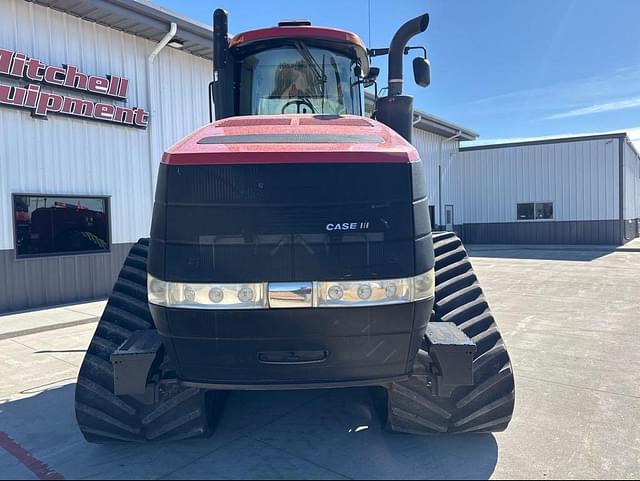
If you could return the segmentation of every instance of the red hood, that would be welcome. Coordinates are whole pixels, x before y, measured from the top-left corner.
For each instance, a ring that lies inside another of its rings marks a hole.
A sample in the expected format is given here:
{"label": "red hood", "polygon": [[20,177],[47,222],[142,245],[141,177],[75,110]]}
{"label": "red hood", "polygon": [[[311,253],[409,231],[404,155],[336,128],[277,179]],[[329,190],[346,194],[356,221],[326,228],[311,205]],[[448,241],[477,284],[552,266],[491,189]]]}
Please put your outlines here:
{"label": "red hood", "polygon": [[203,127],[171,147],[164,155],[162,161],[167,164],[185,165],[190,164],[311,163],[405,163],[417,161],[419,157],[414,147],[390,128],[374,120],[356,116],[273,115],[269,116],[248,116],[223,119]]}

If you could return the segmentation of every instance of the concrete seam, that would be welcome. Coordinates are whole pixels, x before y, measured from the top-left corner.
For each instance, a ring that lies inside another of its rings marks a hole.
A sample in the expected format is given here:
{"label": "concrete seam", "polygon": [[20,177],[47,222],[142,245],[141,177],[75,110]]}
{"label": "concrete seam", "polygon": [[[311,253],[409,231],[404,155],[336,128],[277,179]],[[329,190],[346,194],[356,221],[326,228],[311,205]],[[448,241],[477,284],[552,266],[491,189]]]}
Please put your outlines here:
{"label": "concrete seam", "polygon": [[93,323],[98,321],[98,316],[89,318],[73,321],[52,325],[16,331],[0,334],[0,340],[5,340],[46,332],[68,328]]}
{"label": "concrete seam", "polygon": [[517,376],[518,377],[531,380],[570,388],[580,390],[595,392],[617,396],[631,399],[640,400],[640,396],[636,396],[625,394],[613,392],[605,390],[597,389],[569,384],[553,381],[546,379],[541,379],[525,375],[518,373]]}
{"label": "concrete seam", "polygon": [[333,474],[340,477],[350,480],[355,479],[342,473],[336,471],[328,467],[319,464],[295,453],[289,451],[285,449],[280,448],[265,441],[258,439],[254,440],[260,443],[271,448],[284,453],[295,458],[303,461]]}

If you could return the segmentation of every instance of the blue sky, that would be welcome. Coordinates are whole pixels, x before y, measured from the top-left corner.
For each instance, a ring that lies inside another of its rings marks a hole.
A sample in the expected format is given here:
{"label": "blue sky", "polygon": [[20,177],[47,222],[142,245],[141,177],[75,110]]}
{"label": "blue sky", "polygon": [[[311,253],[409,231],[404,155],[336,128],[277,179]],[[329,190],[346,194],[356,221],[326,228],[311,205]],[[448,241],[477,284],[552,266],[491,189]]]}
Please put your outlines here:
{"label": "blue sky", "polygon": [[[358,33],[369,46],[386,47],[396,29],[406,20],[426,11],[432,16],[429,30],[411,42],[427,46],[432,66],[432,85],[426,89],[415,87],[410,72],[410,58],[405,63],[406,90],[416,97],[416,107],[479,132],[482,140],[536,137],[563,134],[626,130],[640,144],[640,0],[538,0],[534,2],[507,0],[394,0],[323,0],[319,2],[282,0],[222,0],[218,2],[202,1],[155,0],[156,4],[209,24],[214,7],[223,7],[230,12],[230,31],[234,33],[275,24],[281,19],[308,18],[315,24],[344,28]],[[373,62],[383,68],[386,60],[382,56]],[[371,6],[371,36],[369,32],[368,2]],[[386,84],[386,69],[382,69],[381,84]]]}

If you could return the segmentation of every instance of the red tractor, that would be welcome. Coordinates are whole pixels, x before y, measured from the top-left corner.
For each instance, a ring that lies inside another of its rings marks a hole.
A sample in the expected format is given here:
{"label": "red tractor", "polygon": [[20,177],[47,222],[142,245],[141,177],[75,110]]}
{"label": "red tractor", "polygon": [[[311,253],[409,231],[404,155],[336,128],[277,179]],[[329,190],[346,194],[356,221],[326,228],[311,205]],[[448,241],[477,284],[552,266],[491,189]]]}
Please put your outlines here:
{"label": "red tractor", "polygon": [[[395,35],[389,49],[368,50],[358,36],[342,30],[315,27],[306,22],[289,22],[228,37],[226,11],[214,13],[214,80],[211,85],[217,120],[193,133],[167,151],[160,166],[150,239],[141,239],[130,251],[89,347],[77,381],[76,416],[84,436],[91,442],[182,439],[210,435],[226,391],[369,387],[389,431],[419,433],[499,432],[508,426],[514,407],[514,381],[508,353],[461,242],[453,233],[431,232],[424,161],[411,144],[413,98],[402,94],[402,66],[409,39],[427,29],[428,14],[405,23]],[[389,53],[389,95],[376,99],[374,119],[365,117],[363,87],[374,83],[378,71],[369,65],[370,56]],[[416,81],[425,87],[429,82],[429,63],[420,57],[413,61]]]}

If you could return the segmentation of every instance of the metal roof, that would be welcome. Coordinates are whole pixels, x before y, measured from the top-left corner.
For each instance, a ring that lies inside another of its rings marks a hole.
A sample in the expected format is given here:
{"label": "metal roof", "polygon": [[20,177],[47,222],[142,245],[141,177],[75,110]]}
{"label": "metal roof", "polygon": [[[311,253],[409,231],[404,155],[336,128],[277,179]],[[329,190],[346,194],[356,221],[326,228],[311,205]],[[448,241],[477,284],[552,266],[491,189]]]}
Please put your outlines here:
{"label": "metal roof", "polygon": [[183,43],[183,50],[197,56],[211,60],[213,56],[213,31],[211,26],[183,16],[154,4],[147,0],[25,0],[36,4],[45,6],[102,25],[154,41],[160,41],[169,30],[172,22],[176,23],[177,29],[175,39]]}
{"label": "metal roof", "polygon": [[[470,151],[527,146],[551,144],[568,142],[572,142],[613,139],[619,138],[629,140],[629,138],[626,132],[612,132],[608,133],[590,134],[534,138],[515,140],[511,142],[502,142],[498,143],[467,146],[460,147],[460,151]],[[632,148],[635,149],[632,144]]]}
{"label": "metal roof", "polygon": [[[479,134],[473,131],[437,117],[433,115],[420,110],[414,110],[414,127],[444,137],[450,137],[459,134],[460,141],[471,141],[478,138]],[[373,94],[365,92],[365,101],[367,110],[372,110],[375,98]]]}

